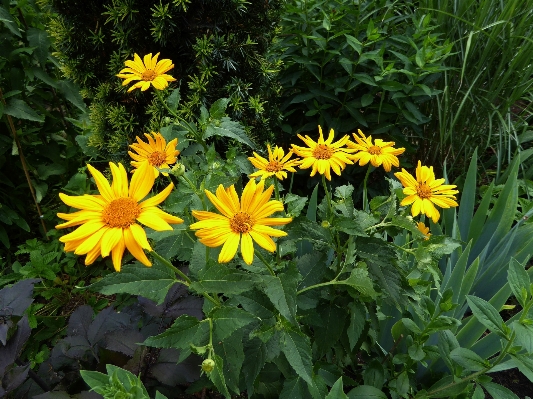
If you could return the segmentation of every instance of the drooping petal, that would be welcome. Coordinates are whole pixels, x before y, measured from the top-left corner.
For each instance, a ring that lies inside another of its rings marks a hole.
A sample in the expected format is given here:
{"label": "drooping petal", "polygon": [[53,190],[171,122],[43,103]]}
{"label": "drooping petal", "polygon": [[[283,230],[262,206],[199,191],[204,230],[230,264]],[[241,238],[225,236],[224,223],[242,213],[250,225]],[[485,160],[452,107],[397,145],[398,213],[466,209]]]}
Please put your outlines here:
{"label": "drooping petal", "polygon": [[231,233],[224,244],[218,258],[218,263],[227,263],[231,261],[234,257],[237,251],[240,239],[240,234],[236,233]]}

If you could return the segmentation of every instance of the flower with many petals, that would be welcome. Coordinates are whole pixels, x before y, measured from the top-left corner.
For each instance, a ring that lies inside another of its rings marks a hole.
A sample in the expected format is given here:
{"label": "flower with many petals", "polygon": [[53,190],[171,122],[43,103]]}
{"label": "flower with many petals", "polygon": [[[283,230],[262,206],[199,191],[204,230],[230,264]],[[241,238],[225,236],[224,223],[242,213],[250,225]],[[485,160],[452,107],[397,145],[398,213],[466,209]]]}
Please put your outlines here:
{"label": "flower with many petals", "polygon": [[[130,146],[136,153],[128,151],[129,155],[135,160],[130,163],[136,168],[139,168],[142,163],[148,162],[154,168],[155,178],[159,175],[159,169],[169,169],[171,164],[175,163],[180,152],[176,147],[178,140],[176,137],[167,144],[163,136],[159,133],[151,132],[152,138],[149,134],[145,133],[148,143],[141,140],[138,136],[136,137],[137,143],[130,145]],[[168,173],[163,172],[163,175],[168,176]]]}
{"label": "flower with many petals", "polygon": [[195,233],[201,243],[209,247],[217,247],[223,245],[218,258],[219,263],[229,263],[234,257],[240,244],[242,257],[247,264],[252,264],[254,256],[254,248],[253,241],[266,250],[273,253],[276,249],[276,245],[271,237],[278,237],[287,236],[286,232],[270,227],[284,225],[292,221],[292,218],[269,218],[274,212],[283,211],[283,204],[276,200],[270,200],[274,187],[272,185],[264,191],[264,179],[257,184],[252,178],[245,187],[240,200],[233,184],[226,189],[221,185],[217,188],[216,195],[205,189],[206,195],[221,214],[207,211],[192,210],[193,216],[200,221],[190,225],[190,229],[199,230]]}
{"label": "flower with many petals", "polygon": [[259,170],[250,175],[251,178],[261,177],[262,181],[268,177],[274,176],[280,180],[282,180],[287,177],[286,171],[293,172],[297,171],[293,168],[300,163],[300,159],[290,159],[294,152],[289,151],[287,155],[284,154],[284,150],[277,146],[274,147],[274,151],[272,151],[270,145],[267,145],[269,158],[268,160],[262,157],[255,152],[252,152],[254,156],[248,158],[253,165]]}
{"label": "flower with many petals", "polygon": [[292,144],[293,151],[299,156],[303,158],[299,166],[300,169],[313,168],[310,176],[314,176],[317,172],[323,175],[329,180],[331,180],[331,169],[339,176],[346,166],[346,164],[352,164],[353,155],[357,150],[344,147],[349,140],[349,136],[345,135],[338,142],[333,142],[335,132],[331,129],[327,140],[324,140],[321,126],[319,126],[319,138],[317,143],[308,136],[303,137],[298,134],[298,137],[309,147],[302,147]]}
{"label": "flower with many petals", "polygon": [[429,227],[426,227],[424,223],[422,222],[418,222],[417,225],[418,230],[425,236],[425,240],[427,240],[430,238],[431,234],[429,231]]}
{"label": "flower with many petals", "polygon": [[352,157],[355,162],[359,161],[359,165],[363,166],[370,162],[374,167],[378,167],[382,165],[386,172],[390,172],[392,166],[399,167],[399,161],[397,157],[405,151],[405,148],[394,148],[395,142],[386,142],[380,139],[376,139],[372,143],[372,136],[366,137],[361,130],[358,130],[360,137],[353,133],[353,136],[357,143],[350,142],[346,143],[348,147],[359,151]]}
{"label": "flower with many petals", "polygon": [[124,87],[133,81],[139,81],[132,85],[128,90],[129,92],[139,87],[143,91],[147,90],[152,84],[156,90],[163,90],[168,86],[168,82],[176,81],[176,79],[165,73],[174,67],[174,65],[170,59],[163,59],[158,61],[159,53],[157,53],[153,58],[151,53],[144,56],[144,61],[136,54],[134,54],[134,61],[129,60],[125,61],[126,68],[122,69],[116,76],[125,80],[122,84]]}
{"label": "flower with many petals", "polygon": [[151,251],[145,231],[137,222],[141,223],[157,231],[173,230],[169,223],[177,224],[184,222],[180,218],[171,215],[159,209],[157,205],[164,201],[173,189],[173,184],[170,184],[160,193],[140,202],[151,191],[155,178],[151,167],[147,162],[135,171],[129,185],[126,171],[122,164],[109,163],[113,179],[111,186],[103,174],[88,164],[87,166],[95,181],[100,195],[71,196],[59,193],[61,199],[65,204],[80,210],[73,213],[58,213],[58,217],[68,221],[56,226],[57,229],[79,226],[72,232],[63,236],[59,240],[65,244],[65,251],[74,253],[78,255],[86,255],[85,264],[90,265],[100,256],[105,257],[111,254],[112,261],[116,271],[120,271],[122,258],[126,248],[138,260],[146,266],[152,266],[143,249]]}
{"label": "flower with many petals", "polygon": [[414,217],[421,213],[432,219],[435,224],[439,220],[440,214],[434,205],[444,208],[454,207],[458,206],[455,195],[460,191],[455,190],[456,185],[444,185],[445,179],[435,179],[433,167],[422,166],[420,160],[416,169],[416,179],[402,167],[402,171],[394,174],[400,181],[404,187],[403,192],[406,196],[400,203],[401,206],[412,205],[411,212]]}

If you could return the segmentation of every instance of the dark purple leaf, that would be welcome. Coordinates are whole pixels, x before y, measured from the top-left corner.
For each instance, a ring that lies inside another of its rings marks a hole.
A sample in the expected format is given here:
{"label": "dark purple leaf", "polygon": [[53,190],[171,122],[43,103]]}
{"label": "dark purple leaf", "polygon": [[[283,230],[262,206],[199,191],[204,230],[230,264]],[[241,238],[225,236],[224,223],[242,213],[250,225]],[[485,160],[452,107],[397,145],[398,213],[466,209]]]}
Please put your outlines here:
{"label": "dark purple leaf", "polygon": [[91,350],[92,348],[89,342],[85,337],[79,336],[69,336],[62,340],[64,344],[63,348],[63,352],[67,357],[77,359],[82,359],[86,352]]}
{"label": "dark purple leaf", "polygon": [[11,321],[7,321],[7,323],[0,319],[0,342],[5,346],[7,342],[7,336],[9,328],[12,323]]}
{"label": "dark purple leaf", "polygon": [[151,375],[159,381],[164,384],[172,386],[187,384],[197,380],[200,376],[202,358],[196,355],[189,356],[186,360],[179,364],[176,364],[179,357],[179,351],[175,349],[162,349],[159,355],[157,363],[152,366],[150,370]]}
{"label": "dark purple leaf", "polygon": [[134,330],[127,330],[123,331],[115,331],[108,334],[105,338],[106,343],[105,348],[111,350],[123,353],[131,357],[139,346],[139,343],[143,343],[144,339],[143,335],[138,331]]}
{"label": "dark purple leaf", "polygon": [[6,345],[0,348],[0,375],[4,375],[7,366],[15,362],[15,360],[18,356],[24,344],[30,336],[31,330],[29,326],[28,319],[25,315],[17,324],[17,330],[13,336],[9,340]]}
{"label": "dark purple leaf", "polygon": [[[49,392],[39,395],[33,396],[33,399],[69,399],[72,397],[65,391],[51,391],[53,392]],[[97,397],[101,398],[101,395]]]}
{"label": "dark purple leaf", "polygon": [[138,300],[141,305],[146,313],[154,317],[168,317],[165,313],[168,308],[181,297],[187,293],[187,287],[183,285],[179,284],[174,284],[169,290],[167,294],[163,303],[158,305],[153,301],[149,299],[139,296]]}
{"label": "dark purple leaf", "polygon": [[94,311],[91,307],[87,305],[83,305],[75,310],[70,317],[67,331],[67,335],[72,336],[80,336],[87,337],[87,332],[93,320]]}
{"label": "dark purple leaf", "polygon": [[4,377],[3,382],[3,386],[5,386],[6,392],[10,392],[19,387],[26,379],[30,368],[29,364],[25,366],[16,367],[12,368]]}
{"label": "dark purple leaf", "polygon": [[33,293],[33,285],[42,280],[38,279],[26,279],[18,282],[11,287],[6,287],[0,290],[0,316],[22,316],[25,310],[30,306],[33,301],[32,295]]}
{"label": "dark purple leaf", "polygon": [[82,399],[102,399],[102,396],[92,391],[84,391],[79,394],[73,396],[73,398]]}
{"label": "dark purple leaf", "polygon": [[113,331],[127,329],[130,325],[130,315],[123,313],[116,313],[112,307],[108,307],[99,313],[89,327],[87,333],[87,337],[90,343],[94,346],[105,337],[105,335]]}

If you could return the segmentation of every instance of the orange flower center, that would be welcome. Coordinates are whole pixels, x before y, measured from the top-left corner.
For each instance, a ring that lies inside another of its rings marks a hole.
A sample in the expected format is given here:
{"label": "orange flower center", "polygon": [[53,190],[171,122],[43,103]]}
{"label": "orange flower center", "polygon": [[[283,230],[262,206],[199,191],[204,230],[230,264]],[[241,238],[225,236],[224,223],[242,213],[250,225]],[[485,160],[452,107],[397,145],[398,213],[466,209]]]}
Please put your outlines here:
{"label": "orange flower center", "polygon": [[430,187],[424,183],[421,183],[417,185],[416,189],[418,197],[423,198],[430,198],[432,195],[432,191]]}
{"label": "orange flower center", "polygon": [[126,228],[135,223],[136,219],[141,212],[141,208],[135,199],[129,198],[119,198],[112,201],[105,207],[102,214],[103,222],[110,227],[117,227]]}
{"label": "orange flower center", "polygon": [[381,147],[376,146],[372,146],[368,148],[368,153],[370,153],[372,155],[380,155],[382,154],[382,150]]}
{"label": "orange flower center", "polygon": [[146,69],[142,74],[141,78],[145,81],[153,81],[157,76],[157,75],[153,70],[149,69]]}
{"label": "orange flower center", "polygon": [[334,152],[333,148],[331,148],[325,144],[319,144],[314,148],[313,153],[313,155],[315,159],[330,159],[332,156]]}
{"label": "orange flower center", "polygon": [[230,226],[232,230],[236,233],[245,233],[249,232],[252,228],[254,222],[252,218],[248,213],[244,212],[237,212],[230,220]]}
{"label": "orange flower center", "polygon": [[266,171],[271,172],[278,172],[282,170],[283,168],[283,164],[277,161],[270,161],[266,166]]}
{"label": "orange flower center", "polygon": [[152,153],[151,153],[149,157],[148,158],[149,163],[153,166],[159,167],[161,165],[165,162],[166,158],[166,153],[158,152],[160,151],[156,151]]}

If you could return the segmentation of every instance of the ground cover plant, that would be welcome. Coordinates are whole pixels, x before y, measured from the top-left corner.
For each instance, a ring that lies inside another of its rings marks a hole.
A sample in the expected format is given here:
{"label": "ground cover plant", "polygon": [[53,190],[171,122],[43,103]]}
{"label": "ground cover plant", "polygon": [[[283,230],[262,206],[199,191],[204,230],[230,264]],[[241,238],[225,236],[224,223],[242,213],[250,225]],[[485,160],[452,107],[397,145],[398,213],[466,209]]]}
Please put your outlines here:
{"label": "ground cover plant", "polygon": [[[533,240],[526,150],[518,147],[506,170],[479,181],[480,163],[491,164],[474,150],[459,182],[447,182],[447,167],[417,159],[408,140],[397,139],[403,129],[424,129],[425,124],[402,119],[411,106],[425,108],[439,90],[416,101],[409,96],[415,86],[437,87],[406,47],[393,51],[415,59],[422,81],[404,83],[405,72],[392,71],[388,76],[402,82],[402,90],[379,89],[396,107],[387,137],[374,130],[373,107],[368,107],[369,126],[329,115],[326,107],[308,115],[287,115],[285,133],[265,144],[251,139],[246,124],[235,119],[231,96],[195,103],[197,112],[183,113],[184,89],[176,79],[179,63],[152,46],[144,53],[123,54],[105,83],[121,88],[125,103],[144,96],[136,110],[158,108],[158,121],[132,138],[120,158],[88,147],[83,117],[64,119],[84,131],[77,141],[92,158],[83,166],[74,140],[57,154],[62,163],[75,156],[76,164],[58,177],[54,196],[42,211],[46,215],[56,214],[55,227],[45,237],[16,242],[19,250],[10,252],[0,275],[0,396],[49,398],[170,398],[186,396],[272,398],[484,398],[518,398],[516,394],[491,379],[492,373],[514,369],[533,380],[531,313],[533,296],[529,264]],[[306,39],[318,41],[321,29],[333,32],[334,17],[365,21],[361,35],[374,35],[386,53],[399,36],[396,9],[386,2],[361,5],[355,13],[342,2],[300,3],[309,9],[308,22],[320,19],[321,27]],[[442,76],[450,48],[440,46],[433,18],[414,19],[416,34],[408,29],[405,37],[444,49],[432,73]],[[2,7],[2,25],[13,35],[25,24],[12,16],[37,9],[15,1]],[[347,26],[331,42],[342,39],[341,53],[354,43],[371,52],[377,49],[366,39],[350,40]],[[363,60],[353,62],[352,73],[366,67],[376,83],[372,65]],[[512,296],[516,306],[511,316],[501,317]],[[370,27],[389,20],[393,33]],[[36,108],[29,91],[23,97],[29,110]],[[170,6],[184,11],[189,2],[173,2]],[[361,80],[359,89],[372,91],[375,86]],[[112,2],[119,11],[135,3]],[[35,121],[35,134],[49,131]],[[313,88],[318,102],[328,98]],[[296,18],[290,5],[284,18]],[[51,130],[62,120],[50,117]],[[301,94],[305,86],[300,80],[297,93]],[[338,74],[329,69],[324,78]],[[527,130],[520,143],[527,144]]]}

